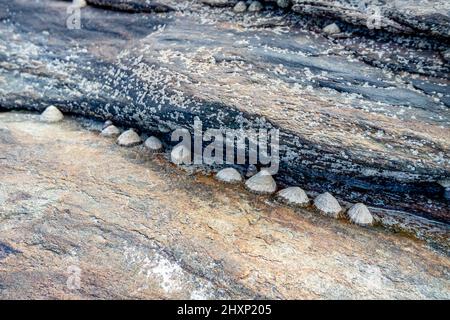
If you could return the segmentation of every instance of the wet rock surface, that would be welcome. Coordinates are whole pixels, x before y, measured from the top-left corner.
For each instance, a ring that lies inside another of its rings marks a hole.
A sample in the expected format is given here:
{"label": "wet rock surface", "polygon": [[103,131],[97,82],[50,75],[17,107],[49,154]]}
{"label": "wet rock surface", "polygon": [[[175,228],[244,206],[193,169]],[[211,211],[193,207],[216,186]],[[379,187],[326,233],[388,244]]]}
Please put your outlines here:
{"label": "wet rock surface", "polygon": [[[39,114],[0,113],[0,137],[13,137],[14,144],[0,138],[0,295],[1,299],[50,298],[76,299],[181,298],[257,298],[366,299],[373,298],[406,299],[416,298],[450,299],[450,261],[448,256],[432,250],[421,241],[375,228],[363,228],[315,214],[305,209],[289,207],[246,192],[244,188],[223,184],[203,175],[190,175],[172,165],[166,158],[156,155],[150,157],[139,148],[123,148],[98,134],[103,124],[67,117],[65,121],[50,126],[39,121]],[[72,280],[78,269],[80,278],[78,282]]]}
{"label": "wet rock surface", "polygon": [[[434,15],[429,15],[420,32],[412,35],[405,29],[394,39],[382,29],[372,35],[342,24],[343,37],[331,38],[320,33],[323,27],[335,21],[311,20],[293,13],[278,15],[274,10],[236,16],[231,7],[216,8],[193,1],[188,7],[183,1],[144,2],[170,6],[171,11],[159,13],[151,8],[146,12],[111,11],[110,7],[122,1],[102,1],[103,7],[89,5],[81,10],[81,30],[69,30],[66,24],[68,3],[61,1],[42,1],[38,3],[21,0],[0,1],[0,84],[0,105],[6,109],[23,108],[42,111],[51,104],[60,105],[62,111],[111,120],[122,126],[151,131],[163,126],[172,129],[181,126],[191,130],[194,117],[200,117],[205,127],[256,128],[280,128],[281,167],[277,178],[281,184],[294,185],[316,192],[330,190],[340,199],[417,214],[447,223],[450,215],[445,189],[436,182],[449,177],[449,67],[442,54],[449,48],[444,39],[445,21],[439,14],[435,33],[427,24]],[[129,2],[142,5],[141,1]]]}

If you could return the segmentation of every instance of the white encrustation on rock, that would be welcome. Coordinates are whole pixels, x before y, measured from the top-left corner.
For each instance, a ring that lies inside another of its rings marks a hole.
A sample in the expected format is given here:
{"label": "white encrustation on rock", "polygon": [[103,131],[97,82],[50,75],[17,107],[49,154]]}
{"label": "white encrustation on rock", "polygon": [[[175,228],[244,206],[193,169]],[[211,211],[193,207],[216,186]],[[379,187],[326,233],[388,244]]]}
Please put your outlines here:
{"label": "white encrustation on rock", "polygon": [[321,194],[314,199],[314,206],[321,212],[327,215],[332,217],[337,218],[342,211],[343,210],[336,198],[331,195],[330,193],[326,192],[322,194]]}
{"label": "white encrustation on rock", "polygon": [[44,122],[51,123],[58,122],[63,120],[64,116],[59,109],[54,106],[48,106],[40,116],[40,120]]}
{"label": "white encrustation on rock", "polygon": [[227,168],[220,170],[216,175],[216,179],[222,182],[229,183],[238,183],[242,182],[242,177],[241,175],[236,169],[232,168]]}
{"label": "white encrustation on rock", "polygon": [[108,121],[105,121],[102,127],[102,130],[114,124],[113,123],[111,120],[106,120]]}
{"label": "white encrustation on rock", "polygon": [[171,154],[171,161],[176,164],[178,165],[183,164],[190,164],[191,162],[191,150],[184,145],[183,144],[179,144],[172,149]]}
{"label": "white encrustation on rock", "polygon": [[125,131],[118,137],[117,142],[120,146],[129,147],[136,146],[143,142],[142,141],[140,137],[133,129],[130,129]]}
{"label": "white encrustation on rock", "polygon": [[245,184],[247,188],[251,191],[255,193],[264,194],[271,194],[275,192],[277,187],[276,183],[269,171],[265,169],[262,169],[261,171],[247,180]]}
{"label": "white encrustation on rock", "polygon": [[248,8],[248,11],[251,12],[258,12],[262,10],[263,9],[263,5],[258,1],[255,1],[251,2]]}
{"label": "white encrustation on rock", "polygon": [[336,23],[333,23],[328,25],[323,28],[323,32],[328,33],[326,34],[332,35],[340,33],[341,31],[339,27]]}
{"label": "white encrustation on rock", "polygon": [[277,5],[281,8],[285,8],[289,7],[290,3],[290,0],[277,0]]}
{"label": "white encrustation on rock", "polygon": [[86,0],[73,0],[72,3],[73,6],[80,8],[86,7],[87,5],[87,4]]}
{"label": "white encrustation on rock", "polygon": [[153,152],[157,152],[162,150],[163,146],[161,141],[156,137],[154,136],[149,136],[151,137],[147,138],[144,144],[145,147],[149,150]]}
{"label": "white encrustation on rock", "polygon": [[101,131],[100,135],[106,137],[116,137],[120,135],[120,131],[116,126],[112,125],[108,126]]}
{"label": "white encrustation on rock", "polygon": [[299,206],[307,206],[309,203],[309,199],[304,190],[299,187],[289,187],[282,190],[277,193],[277,196],[284,201],[289,204]]}
{"label": "white encrustation on rock", "polygon": [[240,1],[233,7],[233,11],[236,13],[242,13],[246,11],[247,10],[247,6],[245,2],[246,1]]}
{"label": "white encrustation on rock", "polygon": [[366,226],[368,225],[372,225],[374,220],[372,215],[369,210],[365,205],[361,203],[356,203],[358,204],[354,204],[348,211],[347,214],[349,217],[350,221],[358,225]]}

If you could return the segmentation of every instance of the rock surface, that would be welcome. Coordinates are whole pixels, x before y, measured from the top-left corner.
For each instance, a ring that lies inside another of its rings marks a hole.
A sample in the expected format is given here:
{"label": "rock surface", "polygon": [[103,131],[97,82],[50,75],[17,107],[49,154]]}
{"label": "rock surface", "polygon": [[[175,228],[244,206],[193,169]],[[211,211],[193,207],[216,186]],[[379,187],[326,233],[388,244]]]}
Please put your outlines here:
{"label": "rock surface", "polygon": [[[450,214],[446,190],[436,182],[450,177],[450,142],[448,138],[450,94],[448,88],[450,69],[442,54],[448,47],[445,41],[446,20],[443,14],[448,2],[437,1],[434,7],[407,4],[409,11],[400,11],[387,4],[390,20],[403,22],[371,33],[357,21],[342,27],[344,36],[331,39],[321,33],[321,27],[333,21],[346,20],[328,0],[308,4],[294,1],[293,10],[314,13],[314,19],[290,13],[282,15],[266,10],[257,15],[232,15],[231,10],[236,1],[223,8],[215,8],[195,2],[173,1],[112,1],[106,0],[88,1],[89,5],[81,10],[81,29],[67,29],[67,1],[0,1],[0,105],[4,108],[42,111],[51,104],[60,105],[63,112],[111,120],[118,125],[150,132],[163,125],[169,128],[183,127],[192,131],[193,118],[200,117],[205,127],[255,129],[263,127],[280,129],[281,162],[277,180],[286,185],[301,185],[307,190],[318,192],[330,190],[341,199],[414,214],[448,223]],[[403,15],[415,15],[411,22],[415,32],[408,32]],[[159,4],[172,10],[162,13],[154,12]],[[383,32],[389,29],[400,31],[396,37]],[[319,2],[328,4],[319,8]]]}
{"label": "rock surface", "polygon": [[[155,156],[150,159],[138,149],[122,148],[100,137],[97,131],[86,131],[87,125],[68,118],[56,127],[39,122],[39,116],[20,113],[0,113],[0,254],[0,299],[211,299],[215,298],[276,299],[450,299],[449,277],[450,261],[448,257],[430,249],[423,242],[379,229],[367,229],[313,214],[304,209],[260,201],[259,197],[248,193],[242,188],[222,184],[209,177],[186,174],[170,164],[164,157]],[[78,269],[80,277],[78,284],[74,279]]]}

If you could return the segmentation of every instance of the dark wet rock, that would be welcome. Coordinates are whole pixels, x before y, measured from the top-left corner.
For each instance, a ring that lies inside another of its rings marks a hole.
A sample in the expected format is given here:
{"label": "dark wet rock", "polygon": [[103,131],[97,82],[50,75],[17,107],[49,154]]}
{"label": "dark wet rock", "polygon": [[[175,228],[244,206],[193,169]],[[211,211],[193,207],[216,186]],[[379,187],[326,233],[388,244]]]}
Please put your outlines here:
{"label": "dark wet rock", "polygon": [[8,255],[15,254],[17,254],[21,252],[17,250],[16,250],[10,246],[5,243],[0,242],[0,260],[1,260],[5,259]]}
{"label": "dark wet rock", "polygon": [[174,1],[156,0],[144,0],[146,1],[138,0],[86,0],[88,4],[104,8],[109,9],[128,12],[133,12],[137,13],[142,12],[166,12],[174,10],[170,4]]}
{"label": "dark wet rock", "polygon": [[[401,210],[448,222],[450,214],[441,186],[436,182],[450,175],[449,109],[446,105],[449,97],[449,66],[441,59],[445,46],[438,36],[430,37],[371,35],[355,29],[344,29],[355,34],[346,38],[329,39],[317,33],[326,22],[322,21],[316,25],[306,17],[289,14],[278,16],[272,13],[247,16],[226,14],[226,9],[215,9],[193,2],[189,10],[181,10],[176,13],[133,14],[90,6],[82,9],[82,29],[69,31],[65,24],[67,3],[58,1],[34,2],[16,0],[0,3],[0,105],[7,109],[27,109],[41,112],[54,103],[64,112],[111,120],[118,125],[149,132],[165,127],[166,134],[178,126],[193,131],[193,119],[198,117],[206,128],[261,129],[280,129],[281,161],[276,180],[285,185],[300,185],[307,190],[318,192],[330,190],[340,199],[391,209]],[[38,20],[29,18],[30,14],[40,16]]]}

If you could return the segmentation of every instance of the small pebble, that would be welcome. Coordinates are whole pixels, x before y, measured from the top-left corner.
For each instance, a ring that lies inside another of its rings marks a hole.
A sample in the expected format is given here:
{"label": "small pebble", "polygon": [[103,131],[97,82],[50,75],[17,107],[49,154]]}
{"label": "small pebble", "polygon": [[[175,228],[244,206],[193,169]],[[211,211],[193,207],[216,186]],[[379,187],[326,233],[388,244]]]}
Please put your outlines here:
{"label": "small pebble", "polygon": [[335,197],[333,197],[330,193],[326,192],[322,194],[321,194],[315,198],[314,203],[315,207],[321,212],[329,216],[336,218],[338,218],[339,214],[341,213],[343,209],[342,208],[338,202]]}
{"label": "small pebble", "polygon": [[248,10],[250,12],[258,12],[262,10],[263,9],[263,5],[258,1],[254,1],[249,5]]}
{"label": "small pebble", "polygon": [[100,135],[106,137],[116,137],[120,135],[120,131],[116,126],[112,125],[108,126],[101,131]]}
{"label": "small pebble", "polygon": [[299,187],[288,187],[278,192],[277,196],[287,203],[292,205],[303,206],[307,206],[309,203],[309,199],[304,190]]}
{"label": "small pebble", "polygon": [[172,162],[178,165],[183,164],[190,164],[191,162],[191,151],[187,147],[182,144],[174,147],[171,152],[171,158]]}
{"label": "small pebble", "polygon": [[337,24],[333,23],[323,28],[323,32],[324,32],[330,35],[337,34],[341,32],[340,29]]}
{"label": "small pebble", "polygon": [[145,140],[144,146],[148,149],[153,152],[157,152],[162,150],[163,147],[161,141],[156,137],[152,136]]}
{"label": "small pebble", "polygon": [[236,13],[242,13],[246,11],[247,10],[247,6],[245,2],[246,1],[240,1],[234,6],[233,11]]}
{"label": "small pebble", "polygon": [[141,143],[142,143],[142,141],[140,137],[133,129],[130,129],[124,132],[118,137],[117,142],[120,146],[129,147],[135,146]]}
{"label": "small pebble", "polygon": [[58,122],[62,120],[63,120],[64,116],[59,109],[54,106],[50,106],[45,109],[45,110],[40,116],[40,120],[44,122],[51,123]]}
{"label": "small pebble", "polygon": [[236,169],[232,168],[227,168],[220,170],[216,175],[216,179],[223,182],[230,183],[238,183],[242,181],[242,179],[241,175]]}
{"label": "small pebble", "polygon": [[245,186],[251,191],[255,193],[264,194],[271,194],[275,192],[277,187],[276,183],[269,171],[262,169],[261,171],[246,181]]}
{"label": "small pebble", "polygon": [[351,222],[355,223],[355,224],[364,226],[373,224],[373,216],[365,205],[361,203],[356,203],[358,204],[355,204],[349,209],[347,213],[349,217]]}

